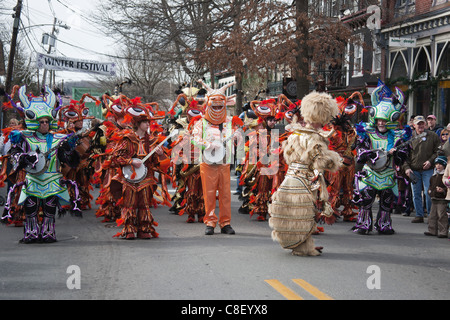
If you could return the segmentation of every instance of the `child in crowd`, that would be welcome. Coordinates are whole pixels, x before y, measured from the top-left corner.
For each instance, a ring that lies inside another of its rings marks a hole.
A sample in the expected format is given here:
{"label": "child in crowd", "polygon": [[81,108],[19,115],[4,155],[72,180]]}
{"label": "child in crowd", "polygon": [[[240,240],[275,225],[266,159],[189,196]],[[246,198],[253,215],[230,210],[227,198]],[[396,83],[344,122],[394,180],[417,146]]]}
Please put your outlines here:
{"label": "child in crowd", "polygon": [[428,219],[428,231],[424,232],[425,235],[430,236],[436,236],[439,238],[448,238],[448,221],[447,208],[448,200],[446,200],[448,188],[450,188],[450,182],[448,178],[444,180],[444,172],[450,170],[447,166],[447,158],[444,156],[438,156],[435,161],[435,171],[430,180],[430,184],[428,192],[432,200],[431,209]]}

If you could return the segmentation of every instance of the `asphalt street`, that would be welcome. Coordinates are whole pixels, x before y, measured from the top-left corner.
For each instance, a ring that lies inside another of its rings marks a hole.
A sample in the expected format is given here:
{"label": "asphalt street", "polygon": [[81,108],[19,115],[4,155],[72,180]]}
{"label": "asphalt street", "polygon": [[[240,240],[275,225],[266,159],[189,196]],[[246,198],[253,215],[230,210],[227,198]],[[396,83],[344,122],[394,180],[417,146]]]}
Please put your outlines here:
{"label": "asphalt street", "polygon": [[[271,230],[266,222],[257,221],[254,217],[238,213],[239,202],[237,196],[232,195],[232,225],[236,232],[235,236],[220,234],[219,228],[213,236],[205,236],[203,223],[186,223],[187,217],[171,214],[168,207],[159,207],[153,210],[159,238],[147,240],[126,240],[112,237],[120,230],[114,223],[104,223],[95,216],[96,205],[83,213],[83,219],[67,215],[56,219],[57,242],[50,244],[19,244],[23,229],[12,226],[0,226],[0,300],[14,299],[105,300],[127,299],[148,300],[295,300],[316,300],[323,299],[346,300],[439,300],[448,299],[450,292],[450,240],[424,236],[423,232],[427,230],[426,223],[411,224],[412,217],[393,215],[394,235],[357,235],[350,230],[354,223],[339,221],[332,225],[322,225],[324,232],[314,236],[316,245],[324,247],[322,255],[317,257],[295,257],[271,240]],[[97,197],[100,189],[94,189],[93,196]],[[232,188],[236,183],[236,177],[232,176]]]}

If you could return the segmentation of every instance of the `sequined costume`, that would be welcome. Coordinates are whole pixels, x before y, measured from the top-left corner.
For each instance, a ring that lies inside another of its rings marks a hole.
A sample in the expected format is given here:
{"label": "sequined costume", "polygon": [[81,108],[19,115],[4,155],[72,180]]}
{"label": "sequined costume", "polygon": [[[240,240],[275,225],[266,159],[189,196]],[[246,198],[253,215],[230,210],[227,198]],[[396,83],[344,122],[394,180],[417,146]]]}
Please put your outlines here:
{"label": "sequined costume", "polygon": [[[17,126],[2,129],[4,149],[7,145],[9,150],[3,150],[8,153],[1,157],[0,186],[1,187],[5,186],[5,182],[7,182],[8,190],[6,198],[11,200],[5,204],[1,222],[8,225],[13,224],[18,227],[23,227],[23,223],[25,218],[23,206],[18,204],[26,173],[24,169],[13,168],[10,152],[11,141],[9,139],[9,135],[12,130],[22,131],[25,127],[20,125]],[[17,85],[13,87],[11,95],[7,97],[13,102],[16,94],[20,87]],[[10,101],[3,104],[3,109],[12,109],[13,107]]]}
{"label": "sequined costume", "polygon": [[[403,105],[404,97],[403,92],[396,87],[396,94],[388,95],[381,84],[372,94],[372,106],[369,110],[369,122],[357,125],[357,163],[364,163],[363,170],[355,174],[355,189],[353,202],[359,207],[359,211],[356,223],[352,230],[361,234],[368,234],[374,228],[379,234],[393,234],[394,230],[392,226],[391,214],[394,203],[394,198],[398,193],[394,165],[400,165],[406,160],[409,148],[407,144],[402,147],[398,145],[410,138],[410,130],[397,130],[397,122],[404,109]],[[372,206],[378,194],[380,201],[379,209],[375,221],[373,221]],[[385,121],[385,129],[382,133],[376,125],[379,120]],[[387,153],[394,150],[392,154]]]}
{"label": "sequined costume", "polygon": [[[18,203],[24,205],[25,215],[25,221],[23,243],[29,243],[38,241],[49,242],[56,242],[55,215],[59,206],[70,203],[70,198],[66,184],[71,182],[63,179],[60,169],[60,164],[65,163],[73,167],[77,166],[79,162],[79,154],[73,149],[74,143],[73,139],[68,141],[69,136],[48,132],[41,132],[40,127],[46,122],[50,129],[57,129],[56,117],[57,109],[54,108],[57,103],[55,94],[46,86],[45,96],[29,98],[26,93],[26,86],[19,88],[19,97],[22,105],[17,108],[22,110],[28,130],[12,131],[9,137],[12,143],[11,158],[16,169],[25,168],[27,171]],[[41,162],[46,164],[40,171],[33,171]],[[39,221],[39,208],[42,208],[42,222]],[[79,210],[74,203],[74,211]]]}

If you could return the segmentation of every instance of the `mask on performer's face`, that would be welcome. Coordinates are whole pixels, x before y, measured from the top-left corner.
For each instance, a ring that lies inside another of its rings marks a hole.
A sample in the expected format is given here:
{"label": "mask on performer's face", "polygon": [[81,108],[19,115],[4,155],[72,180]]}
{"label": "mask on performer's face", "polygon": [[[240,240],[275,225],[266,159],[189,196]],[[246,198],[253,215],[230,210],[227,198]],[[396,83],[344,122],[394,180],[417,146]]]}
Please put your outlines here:
{"label": "mask on performer's face", "polygon": [[227,111],[226,110],[226,100],[227,102],[226,95],[216,94],[208,97],[207,105],[205,114],[205,118],[210,122],[216,125],[226,122]]}
{"label": "mask on performer's face", "polygon": [[46,90],[43,96],[29,98],[26,93],[26,86],[22,86],[19,90],[19,96],[25,117],[25,122],[27,129],[32,130],[38,130],[40,126],[39,120],[45,118],[50,119],[49,130],[56,130],[58,127],[56,119],[57,111],[54,107],[56,106],[56,96],[50,88],[46,85]]}
{"label": "mask on performer's face", "polygon": [[218,89],[213,89],[201,80],[199,81],[207,91],[206,98],[207,96],[205,114],[205,119],[214,124],[218,125],[226,121],[227,113],[226,107],[227,103],[230,98],[226,94],[226,90],[231,87],[235,84],[235,82],[229,83],[225,85]]}
{"label": "mask on performer's face", "polygon": [[[253,111],[264,124],[265,128],[273,128],[276,122],[276,118],[278,113],[282,111],[274,98],[261,101],[254,101],[250,102],[250,106]],[[270,123],[269,125],[269,120],[274,120]]]}

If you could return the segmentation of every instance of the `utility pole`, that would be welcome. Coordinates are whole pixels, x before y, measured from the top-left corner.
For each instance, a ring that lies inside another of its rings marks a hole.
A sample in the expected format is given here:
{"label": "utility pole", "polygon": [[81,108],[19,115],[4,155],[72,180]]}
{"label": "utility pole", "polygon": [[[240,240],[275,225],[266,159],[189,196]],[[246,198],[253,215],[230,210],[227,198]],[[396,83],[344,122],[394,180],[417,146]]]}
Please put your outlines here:
{"label": "utility pole", "polygon": [[14,18],[13,30],[10,49],[9,56],[7,71],[7,74],[5,82],[5,90],[8,94],[9,93],[11,88],[12,77],[14,64],[14,58],[16,50],[17,39],[19,28],[20,19],[22,4],[22,0],[18,0],[17,3],[16,7],[14,8],[15,12],[13,16]]}
{"label": "utility pole", "polygon": [[[55,33],[56,29],[57,18],[55,17],[54,16],[54,21],[52,29],[51,37],[53,38]],[[44,69],[42,84],[43,89],[44,88],[46,83],[47,69]],[[49,43],[49,47],[47,53],[50,54],[51,52],[52,47],[51,43]]]}
{"label": "utility pole", "polygon": [[[5,92],[9,94],[11,89],[12,76],[13,72],[14,62],[14,58],[16,50],[17,39],[19,28],[21,11],[22,7],[22,0],[17,0],[17,4],[14,8],[15,12],[13,15],[14,19],[12,36],[10,49],[8,62],[7,73],[5,83]],[[4,118],[4,114],[3,110],[0,114],[0,128],[3,128]],[[4,98],[4,102],[8,102],[6,96]]]}

